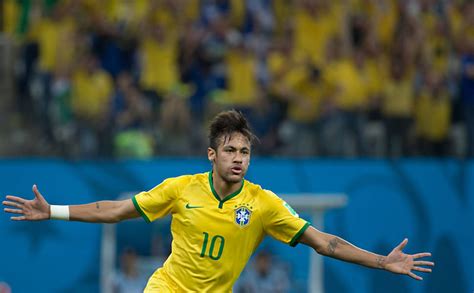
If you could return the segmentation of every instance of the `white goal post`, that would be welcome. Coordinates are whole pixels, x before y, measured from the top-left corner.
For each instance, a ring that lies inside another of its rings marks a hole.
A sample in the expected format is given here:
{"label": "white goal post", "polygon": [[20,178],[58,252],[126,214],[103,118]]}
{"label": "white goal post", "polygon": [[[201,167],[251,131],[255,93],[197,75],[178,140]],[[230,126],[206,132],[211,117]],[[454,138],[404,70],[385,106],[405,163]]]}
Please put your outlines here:
{"label": "white goal post", "polygon": [[[347,203],[347,196],[344,194],[298,193],[294,194],[281,194],[281,198],[283,199],[299,213],[309,214],[311,218],[309,219],[313,226],[324,231],[324,212],[331,209],[344,207]],[[115,272],[116,254],[117,247],[116,242],[116,224],[103,224],[101,244],[101,269],[100,284],[102,293],[112,293],[112,288],[110,282],[110,277]],[[308,279],[308,292],[324,292],[323,281],[323,264],[322,257],[312,250],[310,253],[310,261]],[[128,192],[122,194],[119,199],[130,198],[137,193]]]}
{"label": "white goal post", "polygon": [[[347,202],[347,196],[343,194],[325,194],[303,193],[299,193],[295,194],[285,194],[281,196],[289,205],[299,212],[308,213],[310,214],[311,218],[309,219],[313,226],[320,230],[324,230],[324,214],[326,210],[344,207]],[[315,293],[324,292],[323,271],[323,262],[322,257],[313,250],[310,250],[310,259],[308,279],[308,292]]]}

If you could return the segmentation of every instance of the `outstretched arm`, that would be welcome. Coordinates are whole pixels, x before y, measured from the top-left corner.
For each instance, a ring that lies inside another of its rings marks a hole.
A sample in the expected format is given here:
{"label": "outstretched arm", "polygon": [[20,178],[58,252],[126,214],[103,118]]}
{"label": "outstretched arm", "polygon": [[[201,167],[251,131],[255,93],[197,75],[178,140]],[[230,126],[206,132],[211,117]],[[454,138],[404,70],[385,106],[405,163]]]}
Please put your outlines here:
{"label": "outstretched arm", "polygon": [[299,242],[307,245],[315,249],[318,253],[323,255],[373,268],[383,269],[395,273],[408,275],[417,280],[422,280],[422,278],[411,271],[431,272],[430,268],[420,267],[423,266],[434,266],[434,262],[416,260],[419,258],[431,256],[431,253],[419,253],[411,255],[401,252],[408,242],[408,239],[404,239],[398,246],[394,248],[390,254],[386,256],[376,254],[359,248],[353,245],[339,237],[319,231],[313,227],[309,227],[303,234],[299,240]]}
{"label": "outstretched arm", "polygon": [[[135,218],[140,216],[133,204],[131,199],[119,201],[102,201],[81,205],[75,205],[67,206],[69,213],[69,220],[96,223],[115,223],[126,219]],[[33,185],[33,191],[35,198],[31,200],[27,200],[18,196],[7,195],[6,199],[3,203],[5,212],[15,214],[11,219],[17,221],[37,221],[51,219],[51,206],[44,198],[39,191],[36,185]]]}

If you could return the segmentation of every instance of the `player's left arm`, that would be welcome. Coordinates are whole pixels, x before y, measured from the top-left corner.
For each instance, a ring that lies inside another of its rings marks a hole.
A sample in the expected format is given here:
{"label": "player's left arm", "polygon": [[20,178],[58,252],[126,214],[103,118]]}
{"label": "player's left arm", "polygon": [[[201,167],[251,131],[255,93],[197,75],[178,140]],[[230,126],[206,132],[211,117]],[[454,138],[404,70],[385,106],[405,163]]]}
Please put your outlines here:
{"label": "player's left arm", "polygon": [[405,239],[386,256],[376,254],[359,248],[337,236],[322,232],[310,226],[301,236],[298,241],[313,248],[319,254],[354,263],[372,268],[382,269],[399,274],[405,274],[417,280],[423,280],[420,276],[416,275],[413,271],[430,273],[432,268],[426,268],[421,266],[434,266],[434,262],[420,260],[416,260],[423,257],[431,256],[431,253],[404,254],[402,250],[408,242],[408,239]]}

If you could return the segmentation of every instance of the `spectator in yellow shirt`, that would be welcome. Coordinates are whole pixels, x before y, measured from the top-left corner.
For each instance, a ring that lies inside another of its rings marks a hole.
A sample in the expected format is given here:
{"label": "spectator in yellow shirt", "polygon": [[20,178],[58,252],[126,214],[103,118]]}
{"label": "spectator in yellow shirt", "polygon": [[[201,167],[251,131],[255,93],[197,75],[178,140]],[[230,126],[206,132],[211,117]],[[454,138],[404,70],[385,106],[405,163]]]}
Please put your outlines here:
{"label": "spectator in yellow shirt", "polygon": [[226,54],[225,63],[227,70],[227,88],[229,96],[228,95],[227,103],[236,107],[248,107],[253,105],[256,100],[258,84],[257,77],[257,61],[255,55],[251,49],[246,47],[241,39],[238,44],[232,48],[229,49]]}
{"label": "spectator in yellow shirt", "polygon": [[17,0],[6,0],[3,4],[3,14],[4,18],[0,24],[0,31],[5,32],[8,36],[13,37],[17,31],[19,25],[20,13],[20,6]]}
{"label": "spectator in yellow shirt", "polygon": [[113,87],[113,81],[110,75],[105,71],[98,67],[98,59],[94,56],[90,54],[85,56],[76,72],[73,73],[72,82],[72,109],[77,121],[80,149],[81,154],[85,156],[94,156],[100,153],[102,154],[109,153],[110,131],[108,131],[108,118],[111,98]]}
{"label": "spectator in yellow shirt", "polygon": [[73,75],[73,95],[72,104],[74,112],[77,118],[89,121],[91,123],[96,123],[105,120],[107,114],[113,88],[113,81],[108,73],[98,67],[98,61],[96,57],[89,54],[84,57],[84,61]]}
{"label": "spectator in yellow shirt", "polygon": [[330,88],[332,93],[333,101],[338,110],[338,114],[341,120],[342,132],[341,137],[351,140],[355,146],[354,150],[347,148],[343,149],[344,155],[348,156],[364,154],[366,149],[362,135],[365,122],[368,110],[371,80],[367,68],[365,52],[360,49],[354,49],[350,58],[344,57],[336,59],[326,67],[324,77]]}
{"label": "spectator in yellow shirt", "polygon": [[140,67],[141,69],[140,84],[143,89],[149,92],[153,93],[159,97],[163,97],[174,86],[179,82],[179,72],[177,54],[177,40],[172,36],[166,33],[162,25],[158,24],[151,24],[147,25],[145,34],[139,45]]}
{"label": "spectator in yellow shirt", "polygon": [[316,66],[321,66],[324,62],[325,52],[329,42],[334,36],[340,34],[340,28],[344,26],[345,16],[342,11],[340,3],[329,1],[317,1],[303,0],[296,3],[295,13],[293,17],[295,53],[299,60],[310,60]]}
{"label": "spectator in yellow shirt", "polygon": [[38,58],[37,63],[33,70],[30,74],[36,77],[40,82],[41,90],[36,92],[36,99],[33,100],[35,109],[39,116],[40,123],[46,136],[50,139],[53,139],[53,128],[50,115],[52,98],[52,86],[54,74],[59,71],[64,71],[65,68],[70,68],[74,61],[76,49],[75,38],[77,29],[76,24],[72,16],[74,11],[75,6],[65,2],[60,2],[52,6],[50,10],[40,6],[35,7],[38,11],[42,13],[41,17],[32,23],[29,27],[28,36],[30,40],[38,50]]}
{"label": "spectator in yellow shirt", "polygon": [[421,155],[434,156],[440,156],[447,155],[449,129],[451,124],[451,100],[444,81],[439,73],[432,71],[427,73],[426,79],[417,100],[416,107],[416,130],[420,146]]}
{"label": "spectator in yellow shirt", "polygon": [[387,137],[386,143],[387,147],[387,155],[394,156],[407,155],[409,146],[409,134],[412,124],[414,109],[414,90],[412,78],[407,73],[403,65],[395,58],[391,62],[390,75],[387,81],[385,89],[382,98],[382,112],[384,117]]}
{"label": "spectator in yellow shirt", "polygon": [[386,51],[390,46],[393,41],[393,37],[395,30],[399,17],[399,8],[396,6],[398,5],[396,0],[377,0],[375,1],[369,1],[368,11],[372,22],[371,26],[372,26],[378,39],[380,40],[382,46]]}
{"label": "spectator in yellow shirt", "polygon": [[31,38],[38,43],[39,51],[39,67],[41,72],[48,73],[54,72],[57,68],[57,66],[63,66],[66,64],[72,64],[75,57],[74,55],[75,49],[74,37],[77,30],[76,23],[72,16],[71,6],[66,3],[60,3],[55,5],[50,14],[42,18],[32,26],[30,33]]}

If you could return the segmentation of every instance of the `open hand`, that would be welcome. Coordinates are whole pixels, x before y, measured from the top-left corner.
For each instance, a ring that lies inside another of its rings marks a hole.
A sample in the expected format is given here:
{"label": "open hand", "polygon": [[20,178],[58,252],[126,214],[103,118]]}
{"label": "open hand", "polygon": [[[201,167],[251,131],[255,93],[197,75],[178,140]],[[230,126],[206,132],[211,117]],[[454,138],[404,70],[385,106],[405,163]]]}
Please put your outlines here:
{"label": "open hand", "polygon": [[423,253],[419,253],[411,255],[403,253],[403,248],[408,244],[408,239],[405,238],[398,246],[394,248],[390,254],[385,258],[384,267],[387,270],[391,272],[401,274],[405,274],[417,280],[421,280],[424,279],[411,271],[417,271],[429,273],[432,271],[431,268],[426,268],[421,266],[434,266],[434,262],[417,260],[417,259],[430,256],[432,254],[427,252]]}
{"label": "open hand", "polygon": [[8,213],[16,214],[19,216],[12,216],[10,220],[21,221],[36,221],[45,220],[50,218],[50,207],[49,205],[39,191],[35,184],[32,189],[35,196],[35,198],[31,200],[26,200],[26,199],[11,195],[7,195],[5,201],[3,201],[3,205],[12,208],[4,208],[4,211]]}

